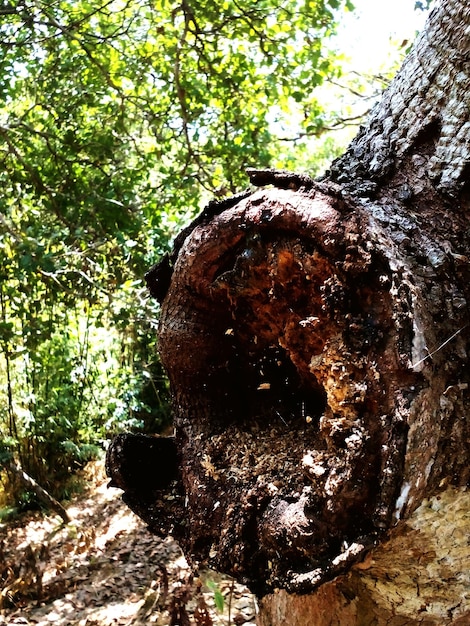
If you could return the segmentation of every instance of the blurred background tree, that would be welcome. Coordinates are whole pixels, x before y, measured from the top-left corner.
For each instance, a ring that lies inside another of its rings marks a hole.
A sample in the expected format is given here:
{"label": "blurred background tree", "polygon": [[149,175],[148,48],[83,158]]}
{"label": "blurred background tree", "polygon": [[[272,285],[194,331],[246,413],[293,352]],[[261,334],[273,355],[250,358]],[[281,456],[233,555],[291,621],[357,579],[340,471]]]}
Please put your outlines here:
{"label": "blurred background tree", "polygon": [[[74,471],[99,454],[108,438],[124,428],[158,433],[170,423],[168,385],[156,355],[155,334],[159,308],[148,299],[142,275],[170,245],[173,236],[212,198],[229,195],[246,187],[245,167],[286,167],[316,174],[345,147],[359,122],[400,61],[400,45],[388,69],[389,76],[342,76],[343,61],[333,38],[338,19],[353,7],[349,0],[183,0],[171,3],[160,0],[4,0],[0,5],[0,341],[0,460],[12,458],[55,497],[67,497],[73,486],[70,479]],[[28,506],[30,496],[3,471],[4,499]],[[335,140],[327,130],[348,129]]]}

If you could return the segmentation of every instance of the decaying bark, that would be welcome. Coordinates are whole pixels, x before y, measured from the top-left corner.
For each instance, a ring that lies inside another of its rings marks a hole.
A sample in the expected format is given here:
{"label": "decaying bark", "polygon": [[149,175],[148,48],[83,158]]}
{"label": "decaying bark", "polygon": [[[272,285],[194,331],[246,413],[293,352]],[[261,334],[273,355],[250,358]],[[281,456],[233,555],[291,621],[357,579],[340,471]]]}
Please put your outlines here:
{"label": "decaying bark", "polygon": [[465,624],[470,619],[469,478],[470,473],[469,364],[470,242],[468,168],[469,141],[469,46],[470,10],[462,0],[450,0],[437,8],[403,69],[356,140],[321,184],[296,174],[250,171],[254,184],[272,185],[220,205],[214,204],[177,240],[174,253],[148,274],[149,289],[162,301],[159,347],[174,395],[175,439],[120,438],[108,454],[108,473],[125,492],[126,501],[157,532],[174,534],[191,560],[204,562],[243,581],[262,598],[260,624]]}

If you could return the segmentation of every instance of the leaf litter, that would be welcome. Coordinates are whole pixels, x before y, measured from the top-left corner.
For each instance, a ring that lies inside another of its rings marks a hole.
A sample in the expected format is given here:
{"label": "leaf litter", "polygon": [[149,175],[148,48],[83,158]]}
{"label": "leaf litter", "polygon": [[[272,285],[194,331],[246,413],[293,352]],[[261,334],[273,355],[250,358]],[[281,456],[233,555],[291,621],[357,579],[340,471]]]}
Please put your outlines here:
{"label": "leaf litter", "polygon": [[161,539],[151,534],[142,520],[130,511],[120,498],[121,490],[108,487],[102,463],[92,463],[87,469],[88,490],[71,502],[67,509],[72,523],[64,524],[60,518],[32,512],[13,523],[0,525],[0,626],[20,625],[33,626],[139,626],[150,624],[166,626],[254,626],[256,606],[254,598],[245,587],[213,571],[203,570],[193,575],[179,547],[171,538]]}

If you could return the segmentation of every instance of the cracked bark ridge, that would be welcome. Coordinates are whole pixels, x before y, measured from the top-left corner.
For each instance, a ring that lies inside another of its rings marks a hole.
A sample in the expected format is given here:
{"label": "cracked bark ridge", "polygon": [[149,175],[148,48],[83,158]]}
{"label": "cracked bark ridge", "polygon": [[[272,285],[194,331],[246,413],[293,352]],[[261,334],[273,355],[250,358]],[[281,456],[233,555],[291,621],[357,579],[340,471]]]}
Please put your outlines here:
{"label": "cracked bark ridge", "polygon": [[[470,6],[462,0],[447,0],[438,4],[429,16],[426,27],[418,37],[399,72],[345,153],[331,167],[330,178],[363,197],[370,197],[379,189],[382,182],[399,170],[406,181],[405,193],[414,195],[422,193],[427,179],[441,192],[456,197],[463,186],[468,185],[470,154],[470,134],[468,81]],[[408,159],[407,166],[403,169],[403,160],[414,151],[414,158]]]}

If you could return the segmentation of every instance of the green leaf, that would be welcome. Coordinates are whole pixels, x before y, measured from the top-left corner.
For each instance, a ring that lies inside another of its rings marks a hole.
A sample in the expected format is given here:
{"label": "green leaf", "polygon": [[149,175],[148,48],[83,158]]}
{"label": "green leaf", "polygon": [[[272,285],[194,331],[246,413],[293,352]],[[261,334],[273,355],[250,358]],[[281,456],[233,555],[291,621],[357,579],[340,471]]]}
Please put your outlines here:
{"label": "green leaf", "polygon": [[216,583],[211,580],[206,581],[207,586],[213,593],[214,600],[217,610],[222,614],[224,610],[225,601],[222,593]]}

